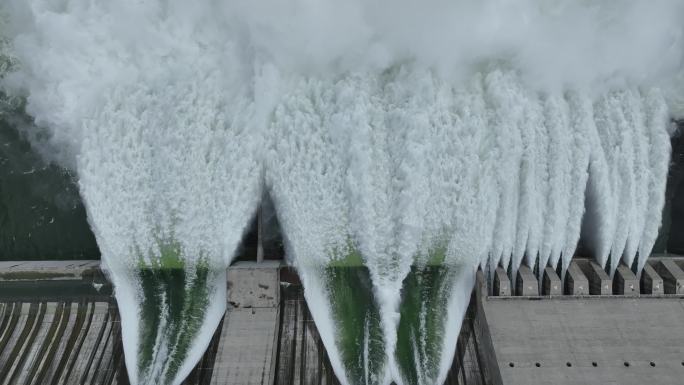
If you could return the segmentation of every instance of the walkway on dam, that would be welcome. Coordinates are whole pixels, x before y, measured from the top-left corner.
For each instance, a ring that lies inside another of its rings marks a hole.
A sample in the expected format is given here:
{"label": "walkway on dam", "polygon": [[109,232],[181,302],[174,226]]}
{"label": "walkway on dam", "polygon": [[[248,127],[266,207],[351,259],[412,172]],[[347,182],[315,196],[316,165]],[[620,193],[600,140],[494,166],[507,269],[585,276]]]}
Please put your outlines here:
{"label": "walkway on dam", "polygon": [[684,384],[684,298],[632,298],[622,297],[530,300],[513,297],[507,300],[486,300],[485,308],[503,382],[507,385],[529,385],[534,384],[565,385],[606,384],[633,385]]}

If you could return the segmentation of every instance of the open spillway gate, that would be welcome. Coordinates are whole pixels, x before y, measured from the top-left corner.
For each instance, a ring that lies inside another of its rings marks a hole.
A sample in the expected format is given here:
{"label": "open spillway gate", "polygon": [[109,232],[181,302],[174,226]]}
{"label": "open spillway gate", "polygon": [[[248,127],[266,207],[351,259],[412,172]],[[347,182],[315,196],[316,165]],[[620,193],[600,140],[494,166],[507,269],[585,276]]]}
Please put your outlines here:
{"label": "open spillway gate", "polygon": [[[530,270],[523,267],[514,280],[502,269],[492,272],[490,286],[481,271],[459,336],[454,363],[445,384],[478,384],[507,385],[613,383],[626,384],[675,384],[684,378],[684,329],[684,258],[662,257],[651,260],[639,279],[622,266],[611,279],[588,260],[574,260],[563,282],[552,270],[543,271],[541,283]],[[0,262],[0,385],[68,384],[91,385],[129,385],[124,363],[118,312],[110,287],[98,269],[96,260],[65,262]],[[228,269],[227,278],[229,288],[228,309],[205,354],[184,384],[238,384],[299,385],[338,384],[306,303],[296,274],[278,261],[266,261],[262,263],[240,262]]]}

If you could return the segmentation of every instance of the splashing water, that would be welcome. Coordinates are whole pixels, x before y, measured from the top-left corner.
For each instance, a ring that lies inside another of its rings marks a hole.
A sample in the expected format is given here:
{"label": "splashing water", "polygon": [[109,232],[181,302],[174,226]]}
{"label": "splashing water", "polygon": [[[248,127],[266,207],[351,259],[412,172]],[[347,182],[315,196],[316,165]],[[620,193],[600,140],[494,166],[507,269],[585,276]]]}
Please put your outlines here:
{"label": "splashing water", "polygon": [[[543,96],[525,89],[515,73],[497,70],[476,77],[461,89],[405,65],[378,77],[346,77],[332,82],[300,82],[276,111],[272,127],[274,144],[267,170],[295,262],[305,278],[327,281],[329,287],[316,283],[313,295],[330,303],[312,310],[319,324],[338,323],[337,332],[322,338],[340,361],[349,383],[439,383],[445,379],[457,336],[444,337],[454,325],[460,323],[469,295],[475,267],[480,264],[511,266],[515,272],[520,264],[567,268],[580,236],[585,203],[596,211],[596,220],[585,218],[585,225],[596,224],[596,260],[615,269],[621,257],[630,267],[636,254],[647,255],[657,235],[667,164],[669,119],[665,102],[659,92],[625,88],[594,99],[577,91]],[[366,305],[339,292],[338,286],[350,285],[360,297],[371,291],[362,278],[326,279],[321,269],[337,266],[338,276],[352,264],[360,277],[370,277],[376,302]],[[335,315],[335,309],[349,302],[360,305],[354,324]],[[378,357],[377,348],[363,343],[361,336],[384,346],[384,357]],[[461,309],[444,317],[444,309]]]}
{"label": "splashing water", "polygon": [[[201,32],[170,20],[152,26],[142,22],[146,13],[162,9],[111,8],[106,4],[36,2],[29,5],[13,4],[11,21],[18,21],[23,12],[31,12],[13,42],[13,51],[20,60],[18,71],[7,76],[8,83],[19,81],[26,90],[26,109],[38,126],[48,126],[51,144],[60,151],[49,155],[78,171],[80,189],[102,256],[102,263],[116,288],[116,298],[121,311],[126,364],[132,384],[178,384],[187,376],[207,347],[226,307],[225,271],[258,202],[261,188],[260,166],[256,158],[259,131],[254,129],[252,106],[245,94],[249,91],[236,72],[228,76],[216,70],[223,67],[233,68],[229,42],[220,42],[225,49],[214,55],[202,55],[203,45],[221,37],[204,33],[204,39],[192,40],[188,34]],[[140,31],[121,30],[121,18],[140,21]],[[192,66],[171,58],[176,55],[191,58]],[[147,34],[158,38],[137,39]],[[119,34],[121,39],[107,38]]]}
{"label": "splashing water", "polygon": [[684,9],[680,1],[645,2],[496,0],[480,1],[303,1],[227,2],[139,1],[13,0],[0,4],[1,63],[13,63],[1,82],[6,94],[22,98],[37,127],[49,132],[46,156],[76,170],[88,214],[122,311],[126,363],[133,384],[179,383],[201,356],[225,308],[225,270],[264,188],[270,190],[283,227],[289,260],[299,270],[307,300],[337,376],[345,384],[440,384],[451,366],[459,328],[469,300],[477,267],[503,265],[515,273],[520,265],[567,268],[580,238],[611,274],[620,262],[641,270],[658,234],[669,158],[670,118],[684,116],[684,30],[679,19]]}

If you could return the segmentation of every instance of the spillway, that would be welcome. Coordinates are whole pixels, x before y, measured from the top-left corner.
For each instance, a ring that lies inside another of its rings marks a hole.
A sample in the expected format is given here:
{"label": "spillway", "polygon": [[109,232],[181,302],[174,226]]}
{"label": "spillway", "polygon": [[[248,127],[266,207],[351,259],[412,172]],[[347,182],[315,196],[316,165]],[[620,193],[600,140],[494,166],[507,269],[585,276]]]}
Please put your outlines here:
{"label": "spillway", "polygon": [[[399,68],[379,81],[365,76],[331,83],[307,82],[275,112],[273,161],[267,164],[267,178],[297,267],[311,291],[307,299],[317,305],[312,313],[321,325],[335,325],[336,335],[322,328],[322,337],[340,361],[350,383],[441,383],[444,379],[444,360],[449,362],[456,338],[443,328],[462,317],[477,266],[511,266],[513,277],[522,262],[541,271],[548,265],[565,273],[583,231],[586,246],[611,275],[622,261],[631,267],[637,254],[648,255],[657,236],[664,193],[671,126],[664,98],[656,91],[621,89],[594,100],[577,92],[551,98],[527,91],[516,74],[497,70],[477,77],[466,88],[457,88],[430,75]],[[349,309],[351,303],[358,305],[354,318],[335,309]],[[361,273],[345,274],[347,266],[363,266]]]}
{"label": "spillway", "polygon": [[[559,384],[575,384],[592,378],[636,385],[649,378],[654,384],[669,384],[677,381],[684,371],[678,351],[668,348],[684,339],[680,325],[684,275],[684,257],[669,255],[649,259],[640,280],[624,265],[619,265],[613,280],[592,259],[574,258],[563,284],[553,269],[544,272],[544,283],[540,289],[529,267],[522,265],[517,278],[511,282],[503,268],[497,269],[494,287],[488,287],[484,274],[480,272],[457,340],[455,353],[444,385],[538,384],[551,377]],[[119,310],[111,294],[111,285],[98,269],[99,261],[0,261],[0,369],[4,383],[27,385],[42,382],[55,384],[130,385],[123,356]],[[275,384],[340,385],[303,295],[303,289],[295,271],[279,261],[240,261],[227,270],[227,284],[231,289],[226,312],[207,349],[182,385],[244,385]]]}
{"label": "spillway", "polygon": [[[0,264],[0,371],[6,380],[18,385],[31,384],[39,381],[61,385],[80,383],[95,385],[130,385],[122,350],[120,311],[111,294],[111,285],[101,273],[98,261],[39,261],[33,262],[11,261]],[[303,295],[303,291],[296,272],[277,261],[254,262],[240,261],[228,268],[227,283],[232,290],[228,300],[228,309],[203,356],[182,385],[237,384],[285,384],[339,385]],[[459,376],[480,376],[472,330],[467,328],[461,334],[470,345],[459,348],[457,355],[470,366],[467,373],[462,365],[454,364],[448,383],[462,384]]]}
{"label": "spillway", "polygon": [[547,267],[565,277],[579,241],[611,278],[622,263],[639,275],[656,241],[661,219],[675,118],[684,118],[684,32],[680,19],[684,6],[680,1],[603,3],[526,1],[398,2],[269,2],[189,3],[178,0],[108,3],[9,0],[0,6],[0,66],[3,114],[23,116],[22,131],[47,159],[73,170],[120,309],[126,366],[131,384],[180,384],[203,354],[225,312],[226,296],[222,274],[234,257],[241,238],[265,191],[272,197],[282,228],[289,263],[299,271],[306,299],[335,374],[342,384],[441,384],[447,379],[478,267],[491,279],[500,265],[514,277],[527,265],[541,280]]}

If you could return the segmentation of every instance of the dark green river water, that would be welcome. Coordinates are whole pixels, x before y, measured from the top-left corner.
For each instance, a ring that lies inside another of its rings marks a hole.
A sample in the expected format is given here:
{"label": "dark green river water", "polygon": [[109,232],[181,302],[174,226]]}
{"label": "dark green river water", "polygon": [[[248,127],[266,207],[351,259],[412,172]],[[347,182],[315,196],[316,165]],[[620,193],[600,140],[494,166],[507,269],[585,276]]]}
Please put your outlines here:
{"label": "dark green river water", "polygon": [[94,236],[89,227],[74,175],[55,165],[46,164],[31,146],[27,140],[23,139],[17,129],[4,118],[0,118],[0,260],[73,259],[99,259],[100,255]]}

